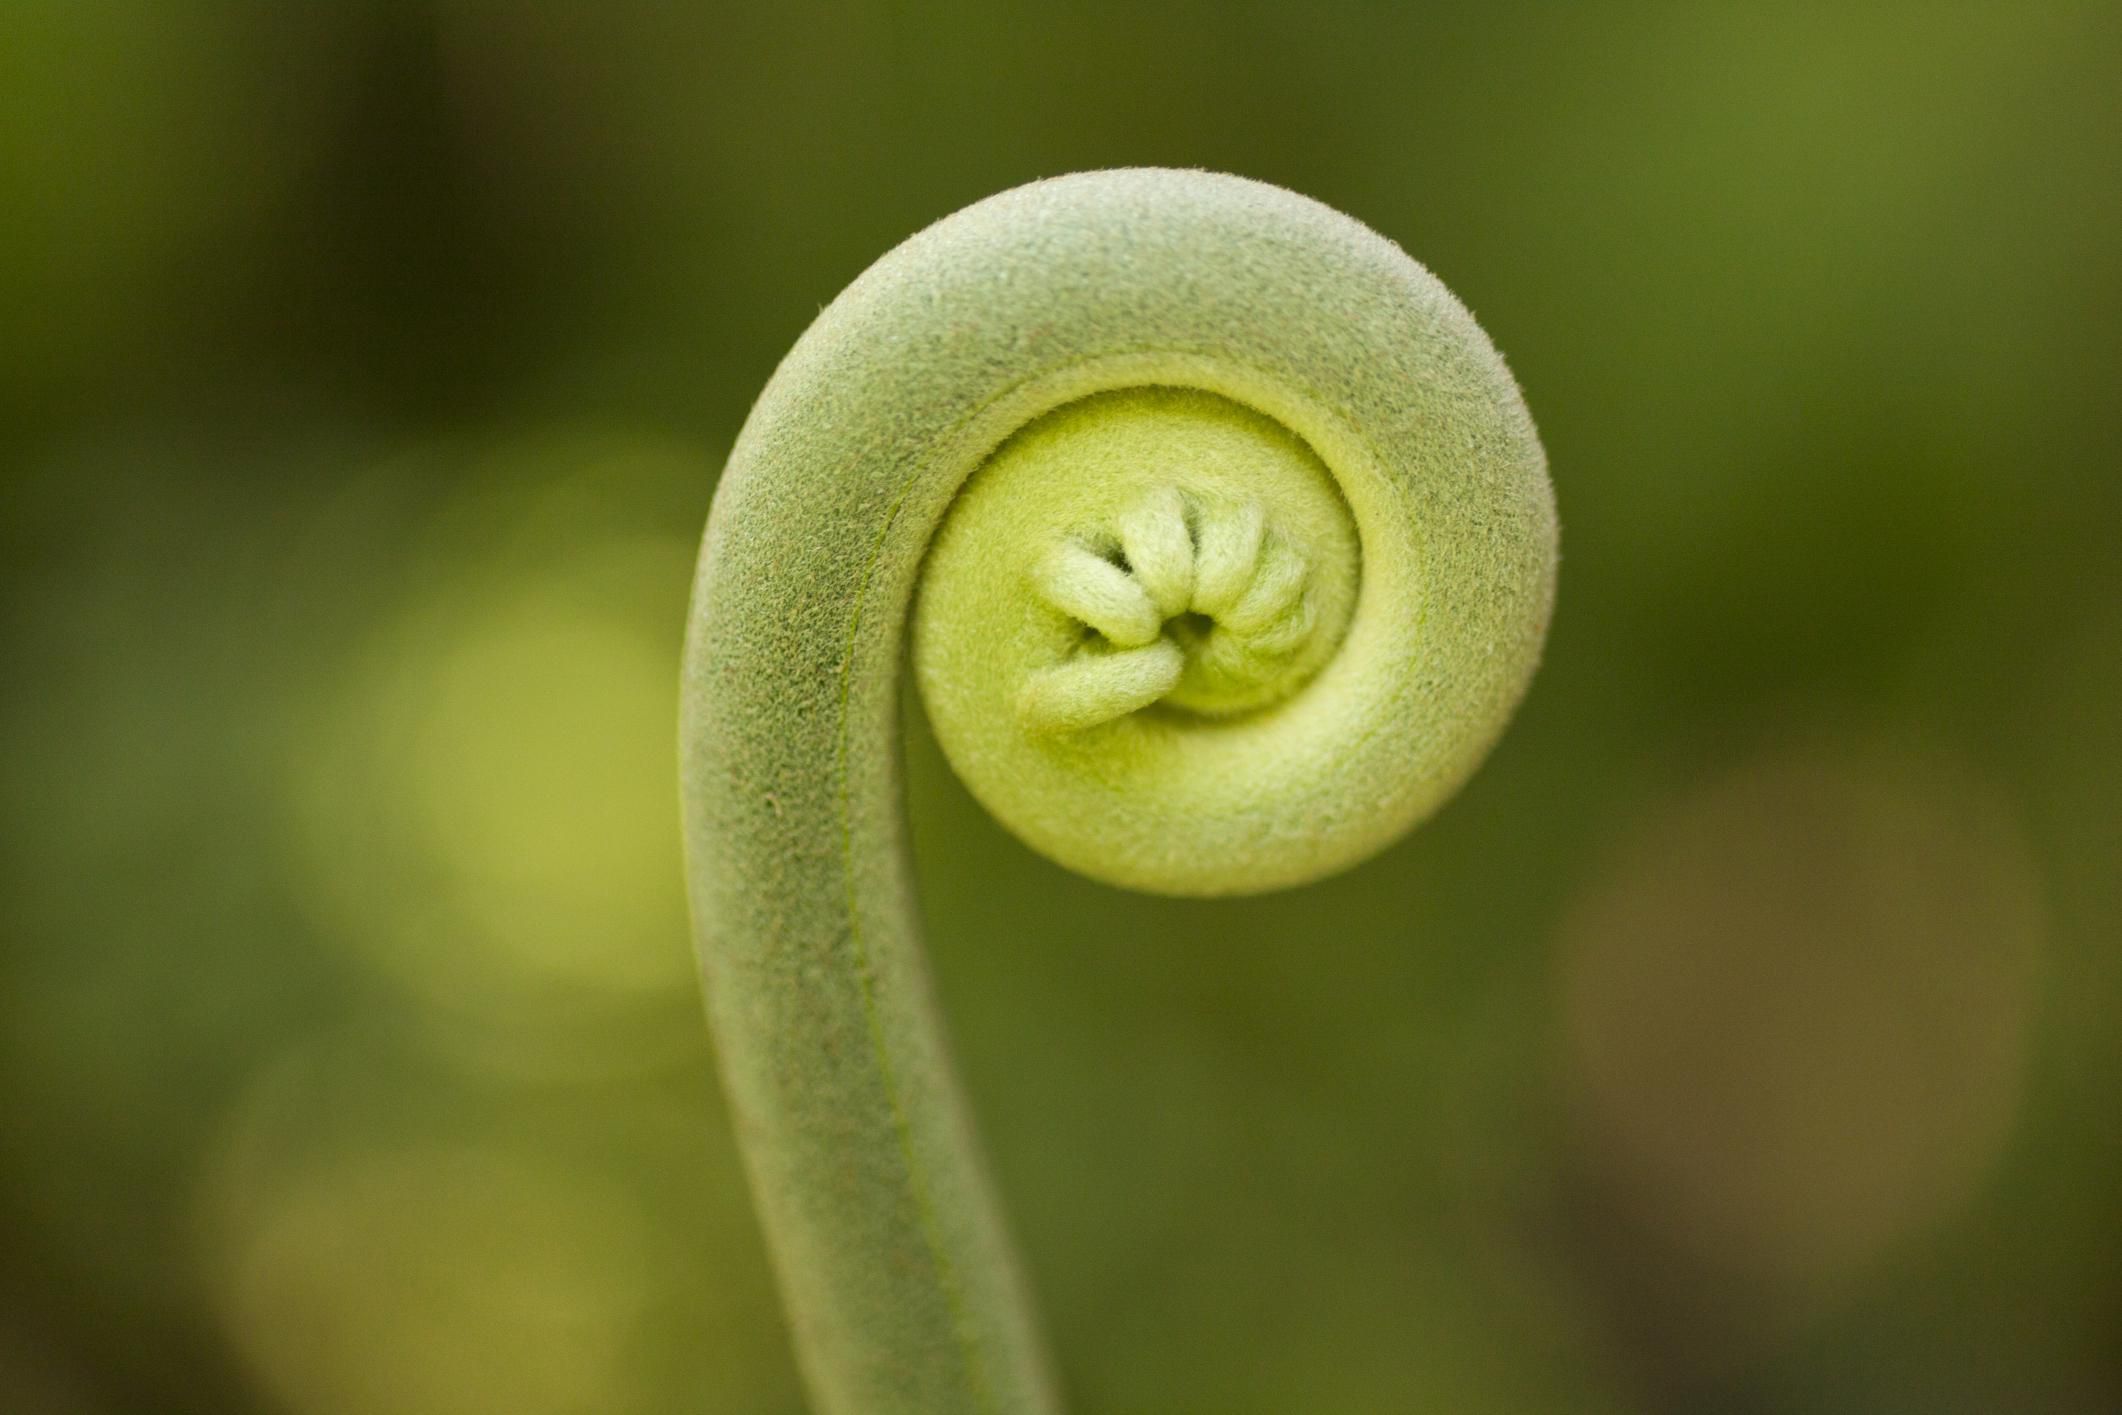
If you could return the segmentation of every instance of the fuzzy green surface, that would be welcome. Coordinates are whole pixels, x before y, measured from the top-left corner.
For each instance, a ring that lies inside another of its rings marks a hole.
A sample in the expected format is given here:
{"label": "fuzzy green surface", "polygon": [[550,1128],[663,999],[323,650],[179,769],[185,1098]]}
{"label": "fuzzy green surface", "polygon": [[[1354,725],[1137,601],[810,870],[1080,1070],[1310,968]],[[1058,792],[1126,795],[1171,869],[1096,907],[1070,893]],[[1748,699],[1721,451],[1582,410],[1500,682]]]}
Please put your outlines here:
{"label": "fuzzy green surface", "polygon": [[[1285,706],[1338,650],[1361,580],[1356,530],[1328,469],[1281,425],[1215,395],[1180,389],[1133,389],[1078,400],[1020,431],[976,473],[952,507],[926,561],[914,621],[914,664],[926,710],[952,766],[988,809],[1034,847],[1081,872],[1138,887],[1174,889],[1212,860],[1211,883],[1276,871],[1278,844],[1254,822],[1276,809],[1275,785],[1320,768],[1296,762],[1280,775],[1261,770],[1275,756],[1301,757]],[[1053,730],[1021,709],[1026,694],[1050,694],[1143,653],[1136,645],[1153,641],[1174,664],[1167,683],[1142,707]],[[1133,593],[1117,610],[1072,602],[1045,567],[1063,552]],[[1165,556],[1154,538],[1129,535],[1131,515],[1170,492],[1185,515]],[[1252,535],[1226,566],[1214,560],[1220,532],[1235,524]],[[1314,734],[1308,745],[1332,754],[1338,744]],[[1279,589],[1255,618],[1245,612]],[[1140,605],[1145,627],[1124,611]]]}
{"label": "fuzzy green surface", "polygon": [[1304,754],[1316,778],[1289,780],[1298,757],[1266,755],[1246,772],[1284,804],[1239,818],[1254,859],[1279,862],[1274,878],[1239,878],[1215,856],[1233,837],[1227,822],[1171,843],[1161,872],[1105,869],[1147,887],[1199,892],[1292,883],[1351,863],[1395,838],[1457,789],[1501,731],[1535,666],[1554,590],[1555,523],[1542,452],[1513,380],[1469,315],[1437,281],[1381,236],[1315,202],[1257,182],[1196,172],[1132,170],[1065,177],[1004,193],[932,226],[879,261],[823,313],[776,372],[740,435],[714,502],[696,584],[683,683],[683,780],[691,896],[706,992],[727,1089],[813,1400],[830,1415],[945,1415],[1058,1409],[1030,1310],[952,1073],[919,946],[898,780],[896,704],[910,609],[930,541],[967,478],[1014,432],[1046,412],[1100,391],[1152,385],[1202,389],[1258,411],[1298,436],[1333,473],[1361,540],[1361,585],[1347,631],[1329,661],[1277,711],[1334,748]]}

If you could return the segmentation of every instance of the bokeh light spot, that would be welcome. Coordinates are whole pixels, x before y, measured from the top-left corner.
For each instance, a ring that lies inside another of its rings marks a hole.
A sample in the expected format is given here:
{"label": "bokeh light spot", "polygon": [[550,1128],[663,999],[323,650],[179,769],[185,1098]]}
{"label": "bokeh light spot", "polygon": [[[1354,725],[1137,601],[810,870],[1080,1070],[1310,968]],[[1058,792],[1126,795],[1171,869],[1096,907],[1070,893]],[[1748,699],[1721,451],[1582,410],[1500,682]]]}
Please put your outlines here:
{"label": "bokeh light spot", "polygon": [[469,1147],[377,1152],[294,1181],[264,1197],[233,1234],[222,1303],[236,1348],[264,1386],[296,1415],[453,1415],[488,1410],[527,1415],[607,1409],[629,1404],[626,1360],[649,1298],[650,1248],[646,1225],[631,1202],[608,1186],[505,1152]]}
{"label": "bokeh light spot", "polygon": [[[578,476],[562,483],[522,525],[493,527],[473,504],[439,521],[438,545],[414,548],[400,605],[352,647],[344,667],[321,684],[285,765],[297,890],[326,933],[416,1004],[441,1042],[482,1062],[568,1071],[668,1060],[674,1047],[697,1052],[699,1025],[684,907],[674,779],[677,651],[690,550],[682,540],[598,523]],[[570,450],[607,473],[612,455]],[[641,1028],[651,1011],[672,1025]]]}
{"label": "bokeh light spot", "polygon": [[387,690],[415,692],[413,746],[402,764],[423,847],[449,869],[453,905],[473,930],[527,972],[581,986],[626,989],[670,983],[674,950],[643,923],[654,919],[679,876],[674,834],[656,802],[669,795],[671,675],[664,646],[625,621],[540,590],[468,613],[431,657],[415,655],[400,666],[419,683],[393,682]]}
{"label": "bokeh light spot", "polygon": [[1966,1197],[1998,1155],[2019,1097],[2034,990],[2039,921],[2035,878],[2019,838],[1994,798],[1962,770],[1844,747],[1776,752],[1746,763],[1667,804],[1630,833],[1608,872],[1582,896],[1565,928],[1560,977],[1568,1077],[1599,1157],[1627,1196],[1633,1215],[1714,1265],[1792,1290],[1861,1268],[1896,1240],[1936,1222]]}

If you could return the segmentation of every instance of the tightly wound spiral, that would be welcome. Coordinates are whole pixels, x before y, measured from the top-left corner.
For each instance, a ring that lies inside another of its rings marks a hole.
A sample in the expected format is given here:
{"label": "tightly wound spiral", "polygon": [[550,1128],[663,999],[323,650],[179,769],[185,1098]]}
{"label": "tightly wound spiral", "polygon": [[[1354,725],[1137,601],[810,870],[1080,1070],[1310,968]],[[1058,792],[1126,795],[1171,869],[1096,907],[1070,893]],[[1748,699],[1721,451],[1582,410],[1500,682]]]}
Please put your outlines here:
{"label": "tightly wound spiral", "polygon": [[938,741],[969,789],[1018,836],[1068,866],[1113,883],[1179,894],[1237,894],[1316,880],[1381,850],[1451,797],[1502,733],[1537,663],[1553,599],[1555,515],[1542,449],[1512,376],[1463,305],[1391,242],[1321,204],[1264,184],[1201,172],[1134,170],[1063,177],[1001,194],[942,221],[885,256],[824,311],[774,374],[735,444],[708,521],[687,640],[682,743],[689,880],[697,940],[722,1071],[808,1384],[820,1415],[1053,1415],[1059,1408],[1035,1320],[950,1065],[920,944],[898,771],[901,687],[909,658]]}

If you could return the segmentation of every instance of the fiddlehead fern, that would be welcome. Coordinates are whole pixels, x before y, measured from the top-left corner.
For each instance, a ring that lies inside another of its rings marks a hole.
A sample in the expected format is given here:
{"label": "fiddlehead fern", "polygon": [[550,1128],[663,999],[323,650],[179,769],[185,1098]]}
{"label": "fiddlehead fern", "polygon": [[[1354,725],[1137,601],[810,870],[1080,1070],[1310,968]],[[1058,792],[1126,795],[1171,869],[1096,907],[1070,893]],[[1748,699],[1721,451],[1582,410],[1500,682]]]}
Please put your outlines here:
{"label": "fiddlehead fern", "polygon": [[1449,797],[1500,734],[1536,663],[1552,599],[1556,534],[1544,456],[1513,379],[1469,315],[1436,280],[1382,237],[1314,202],[1255,182],[1196,172],[1140,170],[1077,175],[1006,192],[939,223],[884,257],[823,313],[774,374],[739,438],[714,502],[696,585],[685,668],[683,752],[690,881],[703,974],[728,1092],[807,1378],[820,1410],[842,1415],[1013,1415],[1057,1410],[1040,1345],[951,1070],[919,947],[898,789],[896,688],[907,650],[940,742],[971,790],[1018,835],[1065,864],[1122,885],[1176,893],[1239,893],[1316,879],[1381,849]]}

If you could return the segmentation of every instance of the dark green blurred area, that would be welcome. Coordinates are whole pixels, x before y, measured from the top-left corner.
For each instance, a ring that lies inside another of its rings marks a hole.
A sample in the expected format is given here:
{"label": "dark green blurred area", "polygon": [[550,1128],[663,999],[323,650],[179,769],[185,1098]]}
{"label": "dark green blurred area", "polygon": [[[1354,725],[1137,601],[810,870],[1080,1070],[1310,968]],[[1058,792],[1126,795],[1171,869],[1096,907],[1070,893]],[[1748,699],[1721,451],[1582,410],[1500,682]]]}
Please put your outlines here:
{"label": "dark green blurred area", "polygon": [[1031,177],[1115,164],[1207,165],[1294,186],[1392,235],[1468,300],[1519,372],[1553,458],[1566,552],[1550,658],[1516,727],[1459,802],[1379,862],[1296,894],[1204,906],[1108,892],[1028,855],[968,801],[911,713],[912,808],[940,991],[1079,1412],[2104,1412],[2122,1408],[2122,555],[2122,10],[2099,4],[1822,6],[950,5],[10,0],[0,29],[0,1411],[330,1414],[797,1412],[802,1404],[698,1020],[680,889],[672,737],[683,600],[716,469],[756,390],[814,313],[872,258],[935,217]]}

